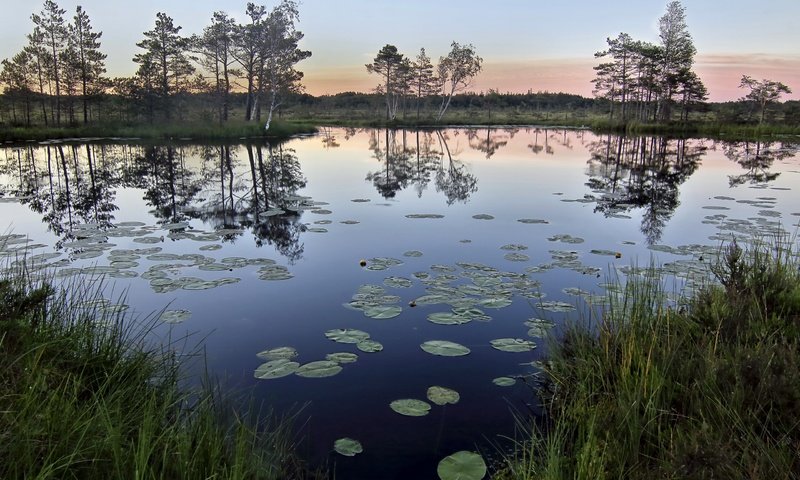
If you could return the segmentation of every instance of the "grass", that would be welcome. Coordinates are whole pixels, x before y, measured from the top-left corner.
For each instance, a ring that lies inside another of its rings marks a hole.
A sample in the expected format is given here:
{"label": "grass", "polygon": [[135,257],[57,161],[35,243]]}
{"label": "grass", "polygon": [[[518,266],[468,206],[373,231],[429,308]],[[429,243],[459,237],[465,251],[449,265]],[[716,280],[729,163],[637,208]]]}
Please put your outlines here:
{"label": "grass", "polygon": [[0,278],[0,460],[0,478],[48,479],[53,478],[99,479],[120,478],[155,479],[197,479],[201,478],[258,479],[311,478],[318,474],[308,471],[295,455],[292,419],[271,416],[237,415],[215,387],[207,386],[194,392],[180,387],[180,371],[173,344],[164,349],[148,346],[145,340],[155,322],[147,322],[141,327],[131,327],[122,314],[105,314],[97,308],[85,308],[85,302],[99,298],[81,284],[57,290],[45,284],[33,285],[20,273]]}
{"label": "grass", "polygon": [[91,124],[86,126],[64,127],[11,127],[0,130],[0,141],[18,141],[75,138],[107,137],[134,138],[161,140],[175,139],[214,140],[253,138],[284,139],[294,135],[316,133],[316,127],[311,123],[296,121],[277,121],[272,123],[268,132],[264,131],[262,123],[231,121],[222,125],[214,122],[178,122],[162,124]]}
{"label": "grass", "polygon": [[688,308],[677,310],[664,307],[664,289],[659,280],[629,280],[622,297],[615,297],[596,329],[577,324],[567,330],[562,340],[553,343],[541,394],[548,417],[539,425],[523,424],[527,437],[517,443],[516,453],[506,456],[504,468],[495,476],[500,479],[712,478],[787,479],[800,478],[800,267],[797,254],[776,242],[751,246],[746,252],[734,243],[727,247],[714,271],[719,283],[708,286],[687,301]]}

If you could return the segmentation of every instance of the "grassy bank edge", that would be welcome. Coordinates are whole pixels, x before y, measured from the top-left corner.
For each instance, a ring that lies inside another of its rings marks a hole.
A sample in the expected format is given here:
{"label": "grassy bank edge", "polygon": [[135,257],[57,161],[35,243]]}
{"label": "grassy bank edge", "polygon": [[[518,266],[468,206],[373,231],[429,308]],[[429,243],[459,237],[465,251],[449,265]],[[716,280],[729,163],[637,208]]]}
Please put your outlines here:
{"label": "grassy bank edge", "polygon": [[132,478],[196,479],[201,478],[251,479],[322,478],[321,472],[310,472],[296,454],[293,418],[235,410],[229,400],[221,395],[219,388],[207,383],[201,388],[183,388],[180,363],[187,360],[178,341],[157,348],[148,342],[157,320],[131,322],[123,313],[102,303],[98,288],[81,283],[55,289],[46,284],[32,284],[21,271],[0,277],[0,459],[0,478],[83,478],[87,479]]}
{"label": "grassy bank edge", "polygon": [[521,419],[516,451],[505,457],[504,466],[494,477],[498,479],[713,478],[800,478],[800,321],[800,261],[790,245],[796,244],[794,238],[759,242],[742,250],[735,242],[727,247],[713,271],[719,283],[711,284],[685,300],[685,310],[664,307],[665,287],[646,272],[640,279],[629,278],[621,297],[610,296],[611,303],[594,329],[578,322],[567,329],[561,340],[551,340],[550,356],[544,367],[544,381],[539,391],[546,413],[545,421],[537,424]]}
{"label": "grassy bank edge", "polygon": [[572,117],[553,115],[552,119],[538,116],[478,117],[455,115],[445,117],[440,123],[427,119],[398,119],[394,120],[357,118],[339,118],[335,116],[290,118],[274,122],[266,132],[261,124],[231,121],[225,124],[189,122],[179,122],[168,124],[138,124],[134,125],[110,124],[55,128],[51,127],[13,127],[0,130],[0,142],[19,143],[30,141],[77,139],[98,139],[185,140],[221,140],[264,139],[281,141],[295,136],[317,133],[320,128],[331,127],[356,128],[420,128],[425,129],[459,127],[468,128],[540,127],[547,128],[586,129],[598,134],[661,135],[684,138],[710,138],[732,140],[749,140],[767,138],[794,138],[800,136],[800,127],[776,124],[726,124],[696,121],[685,123],[620,123],[604,119]]}

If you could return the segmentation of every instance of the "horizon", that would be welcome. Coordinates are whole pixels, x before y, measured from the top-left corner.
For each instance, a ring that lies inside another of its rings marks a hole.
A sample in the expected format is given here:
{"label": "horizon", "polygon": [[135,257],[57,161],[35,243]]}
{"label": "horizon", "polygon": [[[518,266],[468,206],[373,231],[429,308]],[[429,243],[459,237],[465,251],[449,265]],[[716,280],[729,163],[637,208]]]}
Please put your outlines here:
{"label": "horizon", "polygon": [[[536,3],[513,5],[514,12],[502,7],[511,3],[503,2],[490,9],[473,0],[427,5],[419,0],[404,2],[349,0],[333,2],[307,0],[301,1],[298,29],[305,34],[300,47],[313,52],[310,58],[298,64],[306,93],[316,96],[348,92],[370,93],[378,81],[364,69],[384,44],[395,44],[401,52],[412,59],[423,46],[434,62],[448,51],[451,41],[473,44],[484,61],[483,69],[468,90],[481,93],[491,89],[504,93],[546,92],[575,94],[592,98],[593,67],[599,63],[593,54],[606,48],[606,39],[624,31],[638,40],[658,42],[657,21],[665,10],[667,1],[647,0],[633,4],[624,0],[611,0],[602,4],[581,3],[580,7]],[[709,90],[709,102],[735,101],[746,93],[738,87],[742,75],[779,81],[794,89],[784,100],[800,100],[800,32],[791,22],[800,15],[800,2],[769,0],[756,5],[740,2],[685,0],[686,20],[697,51],[694,68]],[[208,24],[214,10],[223,10],[241,22],[246,2],[199,0],[187,8],[188,0],[175,0],[166,5],[156,0],[141,0],[134,9],[126,2],[96,0],[56,2],[66,11],[65,20],[70,21],[76,6],[81,4],[90,17],[94,30],[103,32],[100,49],[108,55],[106,62],[109,77],[133,76],[137,66],[132,60],[143,32],[152,28],[157,10],[172,16],[184,36],[199,32]],[[29,17],[43,6],[17,3],[6,8],[7,14],[0,19],[0,59],[10,58],[24,46],[33,25]],[[626,15],[612,14],[624,10]]]}

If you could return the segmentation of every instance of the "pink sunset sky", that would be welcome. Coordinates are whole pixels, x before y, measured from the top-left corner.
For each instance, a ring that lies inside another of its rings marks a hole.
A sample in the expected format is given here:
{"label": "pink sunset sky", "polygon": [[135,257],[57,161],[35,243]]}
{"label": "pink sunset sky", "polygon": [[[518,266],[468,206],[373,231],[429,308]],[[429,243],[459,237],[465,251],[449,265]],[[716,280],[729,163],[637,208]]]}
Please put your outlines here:
{"label": "pink sunset sky", "polygon": [[[665,12],[666,0],[622,0],[557,2],[541,0],[499,0],[490,3],[473,0],[402,0],[300,0],[300,30],[306,35],[300,46],[312,52],[312,57],[300,64],[307,92],[316,95],[350,91],[369,91],[378,83],[363,68],[384,44],[393,44],[408,57],[414,57],[422,46],[434,60],[448,52],[451,42],[473,43],[485,66],[470,88],[474,91],[526,92],[531,91],[565,92],[591,96],[595,52],[605,49],[605,39],[624,32],[639,40],[658,42],[658,18]],[[800,1],[794,0],[684,0],[686,21],[698,52],[694,68],[707,86],[711,101],[735,100],[746,93],[738,87],[742,75],[782,81],[795,91],[785,99],[800,99]],[[76,6],[81,4],[92,20],[95,29],[103,31],[102,48],[106,53],[109,76],[131,76],[137,67],[132,61],[143,32],[152,28],[156,12],[164,11],[183,27],[182,34],[200,33],[215,10],[223,10],[243,22],[246,1],[220,0],[140,0],[134,3],[114,0],[57,0],[70,18]],[[26,44],[25,35],[32,30],[30,15],[42,9],[40,2],[15,2],[5,7],[0,22],[0,59],[11,57]],[[263,2],[270,8],[275,2]]]}

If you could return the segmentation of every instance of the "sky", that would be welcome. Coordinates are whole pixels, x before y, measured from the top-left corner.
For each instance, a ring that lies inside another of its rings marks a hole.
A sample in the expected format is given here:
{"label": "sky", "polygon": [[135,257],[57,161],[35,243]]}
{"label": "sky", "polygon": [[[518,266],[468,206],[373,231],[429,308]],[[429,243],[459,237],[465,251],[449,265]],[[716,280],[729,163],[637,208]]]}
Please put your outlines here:
{"label": "sky", "polygon": [[[565,92],[591,96],[595,52],[605,49],[607,39],[625,31],[635,39],[658,43],[658,20],[666,9],[667,0],[483,0],[300,0],[300,29],[305,35],[300,47],[311,51],[313,56],[297,65],[305,74],[304,83],[307,92],[316,95],[350,91],[369,91],[379,82],[364,69],[384,44],[392,44],[411,59],[423,48],[435,60],[449,52],[451,41],[472,45],[484,60],[483,69],[469,89],[475,91],[525,92],[529,91]],[[747,93],[738,87],[742,75],[781,81],[794,89],[785,99],[800,99],[800,0],[683,0],[687,24],[697,50],[694,68],[708,88],[711,101],[735,100]],[[215,10],[223,10],[243,22],[246,0],[137,0],[133,2],[114,0],[56,0],[70,19],[79,4],[91,17],[93,28],[103,32],[102,49],[108,56],[106,64],[110,76],[130,76],[137,70],[132,60],[143,32],[152,29],[157,11],[170,15],[185,35],[201,32]],[[10,58],[26,44],[26,36],[33,28],[30,15],[41,10],[43,1],[7,0],[0,15],[0,59]],[[271,8],[275,1],[260,2]]]}

